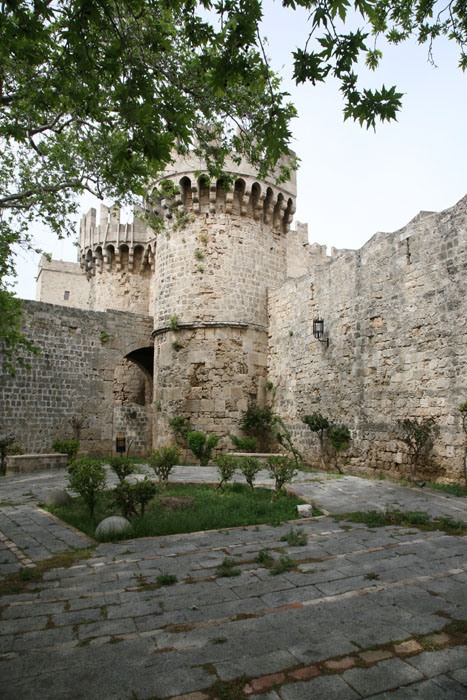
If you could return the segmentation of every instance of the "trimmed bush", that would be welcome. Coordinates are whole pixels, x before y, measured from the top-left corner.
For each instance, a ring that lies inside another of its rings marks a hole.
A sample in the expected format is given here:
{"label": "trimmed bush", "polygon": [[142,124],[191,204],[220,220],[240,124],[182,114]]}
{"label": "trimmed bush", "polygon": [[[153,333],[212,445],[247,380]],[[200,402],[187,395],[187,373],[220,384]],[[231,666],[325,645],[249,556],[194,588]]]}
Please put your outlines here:
{"label": "trimmed bush", "polygon": [[226,483],[231,480],[237,468],[239,461],[237,458],[231,455],[219,454],[216,459],[217,463],[217,468],[221,479],[218,485],[218,489],[222,487],[224,483]]}
{"label": "trimmed bush", "polygon": [[297,473],[294,459],[284,455],[285,456],[272,456],[267,459],[269,474],[275,481],[275,491],[273,497],[273,501],[278,497],[283,488],[286,483],[290,483]]}
{"label": "trimmed bush", "polygon": [[54,452],[67,454],[68,458],[68,464],[71,464],[75,457],[78,453],[80,448],[80,441],[74,438],[72,439],[54,440],[52,444],[52,448]]}
{"label": "trimmed bush", "polygon": [[118,456],[113,457],[109,460],[109,464],[111,468],[118,477],[120,482],[123,482],[126,478],[128,476],[132,474],[136,471],[136,467],[132,461],[127,457],[122,457]]}
{"label": "trimmed bush", "polygon": [[165,446],[157,450],[152,452],[148,458],[148,464],[155,472],[158,477],[163,490],[165,490],[167,486],[169,476],[172,469],[180,460],[180,448],[177,446]]}
{"label": "trimmed bush", "polygon": [[219,441],[219,437],[215,435],[210,435],[209,438],[206,434],[199,431],[190,431],[187,437],[188,447],[199,460],[201,466],[207,466],[211,457],[212,450],[215,448]]}
{"label": "trimmed bush", "polygon": [[101,492],[103,491],[106,485],[106,472],[100,461],[90,458],[82,458],[75,461],[69,469],[69,482],[71,489],[80,494],[88,509],[91,517],[94,517],[94,509]]}
{"label": "trimmed bush", "polygon": [[254,487],[254,479],[256,475],[261,468],[260,462],[257,458],[251,457],[244,457],[239,459],[239,466],[242,473],[246,480],[248,485],[253,489]]}

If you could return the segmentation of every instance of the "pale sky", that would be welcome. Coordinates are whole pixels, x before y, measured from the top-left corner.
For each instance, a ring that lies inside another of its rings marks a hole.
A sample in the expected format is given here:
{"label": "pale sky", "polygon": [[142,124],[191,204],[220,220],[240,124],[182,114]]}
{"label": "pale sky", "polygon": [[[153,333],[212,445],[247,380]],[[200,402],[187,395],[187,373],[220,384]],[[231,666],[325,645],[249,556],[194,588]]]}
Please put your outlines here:
{"label": "pale sky", "polygon": [[[318,87],[307,84],[297,88],[291,79],[292,71],[290,53],[298,46],[303,47],[307,34],[306,13],[282,9],[280,2],[265,0],[264,7],[267,11],[263,24],[263,33],[268,39],[267,49],[274,69],[283,75],[285,85],[299,114],[292,124],[293,136],[292,146],[301,160],[298,176],[298,193],[295,219],[309,225],[309,241],[339,248],[359,248],[378,231],[390,232],[401,228],[421,210],[440,211],[453,205],[467,193],[467,141],[465,137],[467,118],[467,75],[457,68],[458,50],[452,42],[441,40],[433,46],[437,69],[427,63],[427,46],[418,46],[415,42],[385,49],[382,67],[374,73],[362,72],[362,87],[396,86],[404,93],[402,110],[397,122],[377,126],[376,133],[349,121],[343,123],[342,102],[337,84],[330,81]],[[38,256],[19,253],[17,261],[18,279],[16,292],[19,297],[34,299]],[[71,241],[58,241],[52,234],[37,230],[36,244],[52,254],[54,259],[76,261],[76,250]],[[100,204],[89,196],[83,201],[82,212]]]}

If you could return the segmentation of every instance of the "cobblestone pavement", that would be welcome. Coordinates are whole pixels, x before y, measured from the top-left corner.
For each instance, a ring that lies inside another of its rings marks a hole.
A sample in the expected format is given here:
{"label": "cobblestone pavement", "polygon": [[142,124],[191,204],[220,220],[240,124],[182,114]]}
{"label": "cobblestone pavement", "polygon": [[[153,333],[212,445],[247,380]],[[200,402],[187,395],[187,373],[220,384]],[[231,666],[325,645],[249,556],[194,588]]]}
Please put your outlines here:
{"label": "cobblestone pavement", "polygon": [[[250,698],[254,700],[322,700],[364,698],[375,700],[454,700],[467,698],[467,538],[398,527],[373,529],[326,516],[299,522],[306,536],[305,546],[291,546],[281,539],[293,525],[252,527],[101,544],[71,566],[47,570],[20,593],[3,595],[0,605],[0,697],[5,700],[64,700],[178,698],[193,700]],[[65,473],[1,478],[0,559],[5,567],[30,567],[54,553],[89,547],[88,540],[35,507],[52,488],[65,484]],[[302,474],[293,488],[330,513],[397,506],[467,520],[465,499],[447,497],[427,489],[408,489],[386,482],[371,482],[353,477],[334,479]],[[173,479],[216,481],[215,469],[177,468]],[[263,549],[278,563],[286,555],[296,567],[271,576]],[[240,574],[225,578],[217,568],[229,556]],[[178,579],[174,585],[157,586],[160,574],[172,574]]]}

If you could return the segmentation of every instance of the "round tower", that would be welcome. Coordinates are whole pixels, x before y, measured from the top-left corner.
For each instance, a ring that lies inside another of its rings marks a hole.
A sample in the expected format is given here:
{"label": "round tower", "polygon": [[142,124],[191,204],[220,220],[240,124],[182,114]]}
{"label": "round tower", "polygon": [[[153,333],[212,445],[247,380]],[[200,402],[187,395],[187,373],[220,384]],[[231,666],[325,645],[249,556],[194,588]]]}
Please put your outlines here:
{"label": "round tower", "polygon": [[120,210],[118,206],[108,207],[101,205],[99,223],[96,222],[96,211],[93,207],[81,220],[79,241],[81,266],[90,281],[89,309],[96,310],[114,309],[147,315],[153,313],[153,293],[155,246],[155,234],[138,215],[135,210],[133,223],[120,224]]}
{"label": "round tower", "polygon": [[157,238],[154,281],[154,389],[155,415],[153,441],[155,447],[165,444],[172,436],[167,420],[174,415],[183,415],[190,419],[192,428],[224,436],[231,432],[238,432],[238,420],[250,401],[263,402],[267,363],[267,290],[283,282],[287,274],[286,240],[295,208],[296,188],[294,174],[287,184],[275,185],[275,178],[260,182],[249,164],[229,162],[226,168],[232,179],[229,188],[223,180],[210,181],[203,171],[203,163],[194,156],[177,159],[156,185],[154,201],[156,213],[164,220],[165,227]]}

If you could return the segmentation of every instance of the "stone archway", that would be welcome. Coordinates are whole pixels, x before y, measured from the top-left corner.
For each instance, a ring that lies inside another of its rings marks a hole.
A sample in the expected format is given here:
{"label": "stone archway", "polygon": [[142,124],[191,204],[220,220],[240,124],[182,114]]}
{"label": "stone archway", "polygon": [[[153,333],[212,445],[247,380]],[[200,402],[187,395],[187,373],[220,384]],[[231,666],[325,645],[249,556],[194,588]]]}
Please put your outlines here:
{"label": "stone archway", "polygon": [[113,423],[114,445],[116,434],[124,434],[127,439],[127,449],[133,456],[145,456],[152,448],[152,424],[153,406],[152,402],[154,349],[152,346],[135,349],[125,355],[115,367],[113,385],[114,408],[113,415]]}

